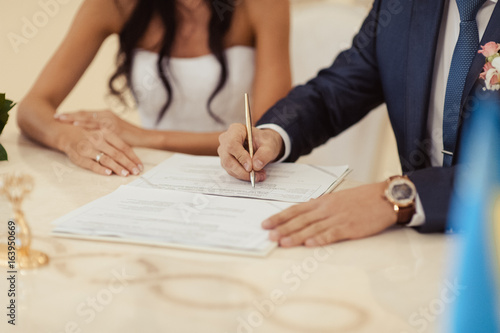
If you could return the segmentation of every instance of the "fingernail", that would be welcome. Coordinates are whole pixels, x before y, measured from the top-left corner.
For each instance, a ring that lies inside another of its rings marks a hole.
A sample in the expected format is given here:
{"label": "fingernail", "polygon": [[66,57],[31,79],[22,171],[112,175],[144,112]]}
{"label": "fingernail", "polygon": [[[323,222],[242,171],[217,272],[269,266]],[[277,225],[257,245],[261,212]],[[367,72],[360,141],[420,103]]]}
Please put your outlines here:
{"label": "fingernail", "polygon": [[121,173],[121,175],[125,177],[129,175],[129,172],[125,170],[122,170]]}
{"label": "fingernail", "polygon": [[292,239],[290,237],[286,237],[280,240],[280,245],[287,246],[293,245],[292,244]]}
{"label": "fingernail", "polygon": [[[80,123],[77,121],[73,122],[74,127],[75,126],[78,126]],[[61,117],[60,119],[63,120],[65,119]]]}
{"label": "fingernail", "polygon": [[268,220],[264,220],[262,223],[262,227],[265,228],[270,228],[271,226],[271,222]]}
{"label": "fingernail", "polygon": [[132,171],[134,175],[140,174],[138,173],[140,172],[138,168],[134,168]]}
{"label": "fingernail", "polygon": [[244,166],[245,170],[248,172],[252,171],[251,167],[249,163],[245,163]]}
{"label": "fingernail", "polygon": [[139,164],[138,167],[141,172],[144,171],[144,167],[143,164]]}
{"label": "fingernail", "polygon": [[269,234],[269,236],[270,240],[275,241],[277,241],[279,239],[280,235],[278,231],[274,230],[272,230]]}
{"label": "fingernail", "polygon": [[263,162],[257,159],[257,160],[254,161],[254,165],[257,169],[261,170],[259,169],[262,169],[263,165]]}
{"label": "fingernail", "polygon": [[111,175],[112,174],[112,170],[108,169],[106,169],[105,172],[107,175]]}
{"label": "fingernail", "polygon": [[55,114],[52,116],[56,119],[60,118],[60,115],[59,114]]}
{"label": "fingernail", "polygon": [[316,241],[313,239],[308,239],[307,241],[306,239],[305,245],[309,247],[317,246],[318,245]]}

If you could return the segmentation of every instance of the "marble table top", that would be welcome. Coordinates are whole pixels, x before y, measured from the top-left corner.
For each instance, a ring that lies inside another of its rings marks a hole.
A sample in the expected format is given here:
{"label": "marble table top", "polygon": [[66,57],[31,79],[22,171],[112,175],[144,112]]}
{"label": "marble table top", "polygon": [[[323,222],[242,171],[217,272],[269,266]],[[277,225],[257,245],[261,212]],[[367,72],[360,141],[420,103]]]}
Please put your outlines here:
{"label": "marble table top", "polygon": [[[74,166],[63,154],[40,146],[21,136],[12,118],[0,139],[9,154],[9,162],[0,162],[0,174],[19,171],[32,175],[35,180],[35,188],[23,205],[34,236],[32,247],[48,254],[50,258],[49,266],[34,270],[23,270],[18,273],[16,293],[17,311],[16,326],[8,325],[6,313],[8,285],[5,276],[0,276],[1,332],[215,332],[219,333],[300,332],[432,332],[437,330],[447,303],[442,299],[444,291],[453,292],[453,282],[446,277],[448,247],[454,239],[442,234],[422,235],[409,228],[392,228],[372,238],[340,243],[317,249],[300,247],[289,249],[278,248],[264,259],[148,246],[57,238],[50,236],[53,220],[132,181],[135,177],[100,176]],[[134,149],[145,165],[146,171],[170,156],[169,152],[147,149]],[[6,243],[7,223],[12,211],[3,197],[0,201],[0,243]],[[352,181],[342,186],[352,186]]]}

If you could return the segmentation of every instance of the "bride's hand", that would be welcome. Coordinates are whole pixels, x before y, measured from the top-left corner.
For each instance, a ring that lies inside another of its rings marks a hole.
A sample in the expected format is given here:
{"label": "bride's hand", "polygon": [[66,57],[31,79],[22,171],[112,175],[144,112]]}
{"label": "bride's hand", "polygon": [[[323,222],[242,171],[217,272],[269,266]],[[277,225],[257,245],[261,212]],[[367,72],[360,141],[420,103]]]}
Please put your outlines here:
{"label": "bride's hand", "polygon": [[125,121],[109,110],[104,110],[100,111],[81,111],[70,113],[55,114],[54,118],[61,122],[75,125],[84,128],[88,130],[105,129],[110,132],[114,133],[129,145],[135,146],[139,145],[142,129]]}
{"label": "bride's hand", "polygon": [[130,146],[114,133],[106,129],[97,129],[89,130],[82,128],[75,128],[66,136],[60,149],[69,157],[72,162],[79,166],[99,174],[106,175],[116,174],[125,177],[130,174],[135,175],[139,174],[144,168],[140,160],[135,154]]}

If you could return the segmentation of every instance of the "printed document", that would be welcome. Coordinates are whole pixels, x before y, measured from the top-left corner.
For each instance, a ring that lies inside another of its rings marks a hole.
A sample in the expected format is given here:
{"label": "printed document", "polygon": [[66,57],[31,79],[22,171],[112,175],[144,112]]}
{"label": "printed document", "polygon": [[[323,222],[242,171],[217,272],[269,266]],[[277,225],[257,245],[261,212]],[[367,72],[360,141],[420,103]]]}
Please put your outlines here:
{"label": "printed document", "polygon": [[251,187],[249,182],[236,179],[231,176],[222,168],[218,157],[195,156],[177,154],[163,162],[129,185],[147,188],[155,188],[236,197],[242,197],[293,202],[304,202],[320,196],[336,187],[350,171],[348,166],[317,166],[305,164],[287,163],[271,164],[265,167],[267,177],[264,182],[256,183],[255,188]]}
{"label": "printed document", "polygon": [[264,256],[277,245],[268,240],[268,231],[261,229],[261,222],[268,217],[290,206],[290,203],[239,198],[232,198],[166,190],[136,188],[131,186],[122,186],[114,192],[82,207],[55,221],[56,227],[52,232],[59,236],[79,235],[79,238],[89,238],[190,248],[224,252],[228,251],[260,256]]}
{"label": "printed document", "polygon": [[237,180],[226,174],[217,157],[204,157],[176,154],[131,183],[122,186],[110,194],[77,209],[55,221],[54,235],[64,237],[146,244],[207,251],[223,252],[256,256],[266,256],[277,244],[268,240],[268,231],[261,228],[261,224],[263,220],[289,207],[295,203],[315,198],[332,189],[345,177],[349,170],[347,166],[335,167],[321,167],[302,164],[277,164],[266,167],[268,178],[252,188],[249,182]]}

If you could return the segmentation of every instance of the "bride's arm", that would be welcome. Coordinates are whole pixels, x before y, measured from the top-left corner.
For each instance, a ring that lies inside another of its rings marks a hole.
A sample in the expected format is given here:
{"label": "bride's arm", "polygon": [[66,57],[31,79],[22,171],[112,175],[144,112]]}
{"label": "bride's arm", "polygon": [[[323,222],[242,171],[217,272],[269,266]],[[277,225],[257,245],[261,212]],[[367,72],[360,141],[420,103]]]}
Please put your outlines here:
{"label": "bride's arm", "polygon": [[104,110],[98,112],[86,111],[82,111],[65,114],[59,114],[55,117],[61,122],[77,128],[83,128],[89,130],[104,129],[110,132],[114,133],[130,146],[143,147],[197,155],[217,155],[218,141],[218,136],[223,132],[205,132],[201,133],[193,132],[150,130],[136,126],[124,120],[109,110]]}
{"label": "bride's arm", "polygon": [[[114,134],[101,130],[97,133],[56,121],[53,116],[59,106],[76,84],[92,61],[104,40],[110,35],[119,31],[125,20],[122,13],[117,7],[115,0],[86,0],[76,16],[72,25],[63,42],[47,64],[31,89],[19,105],[17,116],[18,124],[23,134],[42,144],[59,150],[67,154],[74,163],[97,173],[108,174],[112,171],[117,174],[124,175],[137,172],[141,167],[139,160],[127,144]],[[94,161],[96,156],[102,152],[107,156],[99,163]]]}
{"label": "bride's arm", "polygon": [[256,69],[253,87],[253,102],[252,110],[254,123],[258,121],[266,111],[289,92],[291,88],[291,80],[289,46],[290,15],[289,4],[289,0],[248,0],[244,2],[248,9],[249,18],[254,30],[256,54]]}

